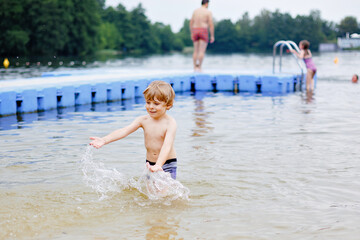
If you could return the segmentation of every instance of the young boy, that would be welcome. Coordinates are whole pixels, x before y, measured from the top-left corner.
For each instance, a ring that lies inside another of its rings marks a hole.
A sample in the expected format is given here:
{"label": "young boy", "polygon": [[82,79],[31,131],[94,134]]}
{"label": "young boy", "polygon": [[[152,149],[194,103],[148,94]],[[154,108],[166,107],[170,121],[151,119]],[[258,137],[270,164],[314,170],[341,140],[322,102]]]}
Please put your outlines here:
{"label": "young boy", "polygon": [[176,180],[176,174],[177,164],[176,153],[174,147],[174,140],[175,138],[177,125],[175,119],[168,115],[167,112],[173,105],[175,94],[170,84],[163,81],[153,81],[143,93],[147,104],[145,106],[148,114],[143,116],[138,117],[129,125],[123,128],[116,130],[104,137],[90,137],[91,140],[94,140],[89,144],[96,148],[99,148],[106,144],[122,139],[135,131],[139,128],[143,128],[144,133],[145,147],[147,151],[146,156],[147,167],[151,172],[162,171],[169,172],[172,178]]}

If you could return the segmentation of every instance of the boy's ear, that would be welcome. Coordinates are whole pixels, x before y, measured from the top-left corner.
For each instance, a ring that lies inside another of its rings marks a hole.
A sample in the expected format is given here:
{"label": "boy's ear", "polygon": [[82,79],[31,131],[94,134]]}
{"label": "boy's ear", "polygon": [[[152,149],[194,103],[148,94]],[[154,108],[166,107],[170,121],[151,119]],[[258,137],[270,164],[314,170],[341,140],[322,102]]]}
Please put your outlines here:
{"label": "boy's ear", "polygon": [[166,109],[169,110],[172,106],[173,105],[167,105]]}

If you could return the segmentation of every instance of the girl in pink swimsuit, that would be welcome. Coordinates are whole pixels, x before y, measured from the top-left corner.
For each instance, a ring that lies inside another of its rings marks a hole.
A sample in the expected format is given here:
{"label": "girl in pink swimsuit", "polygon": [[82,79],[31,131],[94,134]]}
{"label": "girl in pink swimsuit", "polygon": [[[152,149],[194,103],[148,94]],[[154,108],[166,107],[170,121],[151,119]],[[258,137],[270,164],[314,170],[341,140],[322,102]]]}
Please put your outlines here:
{"label": "girl in pink swimsuit", "polygon": [[314,89],[314,76],[317,70],[317,69],[312,59],[312,55],[310,50],[309,49],[310,44],[309,41],[305,40],[301,40],[299,44],[300,52],[299,54],[296,50],[293,50],[292,48],[291,52],[293,53],[299,58],[303,59],[305,63],[307,69],[306,82],[306,90],[309,91],[313,91]]}

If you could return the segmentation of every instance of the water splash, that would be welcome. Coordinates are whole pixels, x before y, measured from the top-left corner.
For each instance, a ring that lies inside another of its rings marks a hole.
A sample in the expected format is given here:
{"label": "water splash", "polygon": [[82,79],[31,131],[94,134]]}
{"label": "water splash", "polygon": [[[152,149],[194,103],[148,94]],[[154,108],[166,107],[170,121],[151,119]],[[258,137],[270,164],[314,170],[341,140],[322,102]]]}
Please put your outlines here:
{"label": "water splash", "polygon": [[[99,196],[99,200],[110,198],[126,189],[136,189],[137,192],[142,194],[152,201],[159,201],[165,204],[171,204],[172,201],[177,200],[184,200],[188,201],[190,192],[188,188],[182,185],[179,181],[172,179],[169,173],[163,172],[151,172],[145,167],[141,176],[137,179],[125,175],[115,169],[107,169],[103,162],[93,160],[93,147],[87,146],[84,154],[80,162],[80,168],[83,174],[83,180],[85,184],[93,189]],[[139,202],[135,195],[134,197],[135,201]]]}
{"label": "water splash", "polygon": [[171,178],[170,174],[162,171],[156,172],[151,172],[146,168],[145,168],[142,175],[137,182],[138,184],[137,189],[141,192],[145,194],[149,199],[154,200],[160,200],[165,199],[169,201],[173,201],[179,199],[184,199],[188,201],[189,189],[185,187],[178,181]]}
{"label": "water splash", "polygon": [[97,161],[93,161],[93,147],[89,146],[88,145],[83,156],[80,163],[80,167],[83,173],[83,180],[86,185],[90,187],[99,194],[101,200],[106,198],[127,188],[129,188],[130,185],[128,180],[123,174],[119,172],[115,169],[110,170],[105,168],[104,163]]}

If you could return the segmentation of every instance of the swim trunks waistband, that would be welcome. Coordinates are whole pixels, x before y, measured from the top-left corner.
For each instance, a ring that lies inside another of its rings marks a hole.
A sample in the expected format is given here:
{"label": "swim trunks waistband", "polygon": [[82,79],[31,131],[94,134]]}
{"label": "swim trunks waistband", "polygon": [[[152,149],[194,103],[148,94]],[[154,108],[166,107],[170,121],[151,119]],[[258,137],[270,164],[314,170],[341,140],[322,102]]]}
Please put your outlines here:
{"label": "swim trunks waistband", "polygon": [[[169,159],[164,163],[165,164],[163,165],[168,164],[172,162],[176,162],[178,160],[175,158],[171,159]],[[151,165],[155,165],[157,163],[155,162],[151,162],[148,160],[145,161],[147,162]]]}

